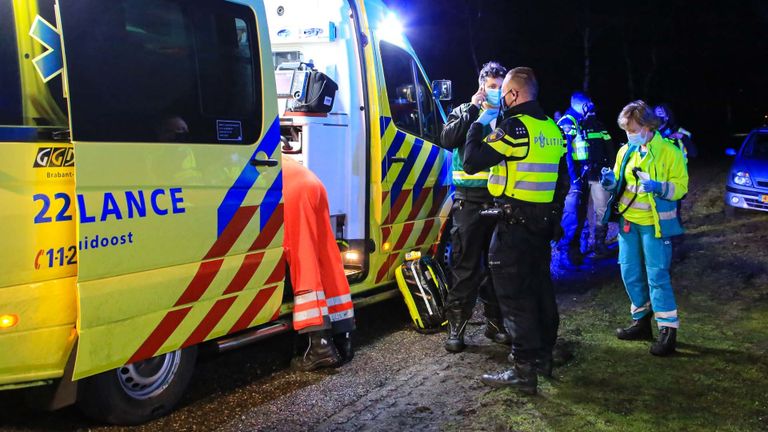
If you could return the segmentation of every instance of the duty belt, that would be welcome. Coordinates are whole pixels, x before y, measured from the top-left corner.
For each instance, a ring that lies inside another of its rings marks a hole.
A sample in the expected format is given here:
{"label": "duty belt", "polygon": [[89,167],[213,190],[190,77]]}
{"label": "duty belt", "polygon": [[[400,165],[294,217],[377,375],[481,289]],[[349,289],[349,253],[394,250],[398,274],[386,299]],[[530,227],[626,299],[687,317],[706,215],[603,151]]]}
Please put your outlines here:
{"label": "duty belt", "polygon": [[509,204],[498,204],[494,207],[490,207],[479,212],[482,217],[499,221],[502,220],[510,224],[525,224],[526,219],[520,207]]}

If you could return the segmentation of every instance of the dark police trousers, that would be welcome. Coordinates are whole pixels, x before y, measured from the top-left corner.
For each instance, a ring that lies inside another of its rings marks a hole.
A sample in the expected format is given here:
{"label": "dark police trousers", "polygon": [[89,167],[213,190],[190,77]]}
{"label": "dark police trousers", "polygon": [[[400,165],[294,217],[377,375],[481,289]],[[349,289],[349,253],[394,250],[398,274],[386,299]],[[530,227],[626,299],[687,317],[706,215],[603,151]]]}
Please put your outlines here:
{"label": "dark police trousers", "polygon": [[512,339],[512,353],[515,358],[524,362],[531,362],[544,355],[550,356],[555,343],[559,324],[559,316],[550,272],[551,250],[550,242],[552,238],[555,224],[560,220],[552,216],[551,204],[521,204],[516,212],[518,220],[510,222],[503,219],[497,222],[489,250],[489,264],[495,290],[500,306],[505,326]]}
{"label": "dark police trousers", "polygon": [[491,202],[485,203],[456,199],[453,204],[452,213],[453,225],[451,231],[451,272],[452,276],[451,287],[448,294],[448,308],[457,309],[461,308],[463,318],[468,319],[471,315],[478,297],[484,305],[486,319],[500,319],[500,311],[487,266],[487,253],[494,227],[494,222],[480,217],[480,211],[494,204]]}

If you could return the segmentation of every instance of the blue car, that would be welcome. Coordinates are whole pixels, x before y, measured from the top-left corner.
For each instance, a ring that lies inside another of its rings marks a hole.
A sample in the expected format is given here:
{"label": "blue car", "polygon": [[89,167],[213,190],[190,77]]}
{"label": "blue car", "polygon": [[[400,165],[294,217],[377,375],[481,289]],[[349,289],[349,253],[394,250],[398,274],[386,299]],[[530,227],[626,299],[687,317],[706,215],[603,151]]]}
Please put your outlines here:
{"label": "blue car", "polygon": [[725,200],[725,210],[727,215],[733,215],[737,208],[768,211],[768,127],[762,127],[751,131],[746,138],[738,151],[729,148],[725,153],[730,156],[735,156],[727,181]]}

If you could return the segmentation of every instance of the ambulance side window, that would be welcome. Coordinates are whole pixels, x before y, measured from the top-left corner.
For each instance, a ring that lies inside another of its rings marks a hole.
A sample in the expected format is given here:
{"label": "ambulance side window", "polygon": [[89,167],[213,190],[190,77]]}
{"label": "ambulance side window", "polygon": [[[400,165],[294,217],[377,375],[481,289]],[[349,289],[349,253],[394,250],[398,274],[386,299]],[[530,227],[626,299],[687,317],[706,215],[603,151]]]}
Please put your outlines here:
{"label": "ambulance side window", "polygon": [[401,130],[416,135],[428,141],[437,142],[437,124],[436,120],[437,112],[427,84],[416,63],[408,52],[392,44],[381,41],[380,48],[389,104],[393,123]]}
{"label": "ambulance side window", "polygon": [[81,0],[60,4],[71,102],[72,132],[74,140],[109,142],[161,142],[246,144],[255,142],[259,135],[262,122],[261,85],[256,23],[253,11],[248,7],[224,1],[146,0]]}

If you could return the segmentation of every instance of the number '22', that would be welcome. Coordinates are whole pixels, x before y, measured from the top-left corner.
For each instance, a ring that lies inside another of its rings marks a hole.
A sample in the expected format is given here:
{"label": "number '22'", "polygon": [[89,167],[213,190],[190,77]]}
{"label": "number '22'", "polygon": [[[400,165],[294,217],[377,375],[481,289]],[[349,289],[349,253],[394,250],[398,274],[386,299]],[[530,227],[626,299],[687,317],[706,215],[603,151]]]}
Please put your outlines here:
{"label": "number '22'", "polygon": [[33,195],[33,201],[42,201],[42,207],[34,219],[34,224],[48,223],[54,221],[58,222],[71,221],[72,219],[72,215],[65,214],[68,212],[71,205],[71,199],[69,195],[65,193],[56,193],[54,196],[54,203],[61,201],[60,209],[53,220],[48,214],[49,210],[51,210],[52,203],[50,197],[44,194],[37,194]]}

